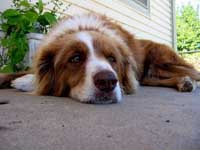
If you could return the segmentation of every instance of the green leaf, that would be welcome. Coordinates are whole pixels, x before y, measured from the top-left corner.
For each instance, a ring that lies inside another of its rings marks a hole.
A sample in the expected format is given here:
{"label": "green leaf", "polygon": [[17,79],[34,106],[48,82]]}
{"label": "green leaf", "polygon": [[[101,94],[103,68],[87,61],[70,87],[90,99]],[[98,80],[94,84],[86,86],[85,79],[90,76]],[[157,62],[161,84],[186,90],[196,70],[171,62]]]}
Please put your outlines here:
{"label": "green leaf", "polygon": [[44,8],[43,4],[44,5],[42,1],[43,0],[38,0],[38,5],[39,13],[41,14],[43,11],[43,6]]}
{"label": "green leaf", "polygon": [[26,12],[24,16],[28,19],[26,20],[28,20],[32,23],[34,23],[38,18],[38,14],[37,13],[32,11],[27,11],[29,12]]}
{"label": "green leaf", "polygon": [[20,2],[20,6],[23,6],[27,8],[31,7],[31,4],[26,0],[24,0]]}
{"label": "green leaf", "polygon": [[6,64],[8,65],[5,65],[0,68],[0,72],[3,73],[12,73],[13,72],[13,68],[11,64]]}
{"label": "green leaf", "polygon": [[48,21],[49,25],[51,25],[55,23],[56,22],[56,18],[54,14],[53,16],[53,14],[49,12],[46,12],[43,14],[46,20]]}
{"label": "green leaf", "polygon": [[19,38],[19,36],[17,40],[15,40],[16,45],[14,46],[16,46],[11,52],[11,57],[12,55],[11,59],[11,63],[14,65],[19,63],[23,60],[27,50],[28,50],[28,46],[27,42],[25,38]]}
{"label": "green leaf", "polygon": [[0,44],[5,48],[7,48],[8,43],[8,39],[7,38],[3,38],[3,40],[2,38]]}
{"label": "green leaf", "polygon": [[19,15],[19,11],[18,11],[14,9],[8,9],[2,13],[2,15],[4,18],[18,16]]}
{"label": "green leaf", "polygon": [[38,22],[43,26],[49,25],[48,24],[48,22],[44,16],[45,15],[40,15],[38,18]]}
{"label": "green leaf", "polygon": [[9,25],[5,23],[1,25],[1,27],[4,32],[7,32],[8,28],[9,30]]}
{"label": "green leaf", "polygon": [[7,19],[7,23],[10,25],[18,25],[22,20],[21,21],[22,17],[23,16],[17,15],[19,16],[11,16],[8,18]]}

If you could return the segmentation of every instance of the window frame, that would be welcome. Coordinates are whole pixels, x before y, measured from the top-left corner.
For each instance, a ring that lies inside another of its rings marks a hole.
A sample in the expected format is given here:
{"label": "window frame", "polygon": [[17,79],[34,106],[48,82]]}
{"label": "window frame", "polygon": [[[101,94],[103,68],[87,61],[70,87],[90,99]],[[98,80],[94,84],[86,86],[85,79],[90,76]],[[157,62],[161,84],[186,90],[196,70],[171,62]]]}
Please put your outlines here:
{"label": "window frame", "polygon": [[136,9],[138,11],[143,13],[144,14],[149,16],[150,14],[150,0],[147,0],[147,5],[146,6],[142,3],[138,1],[140,0],[121,0],[121,1],[131,7]]}

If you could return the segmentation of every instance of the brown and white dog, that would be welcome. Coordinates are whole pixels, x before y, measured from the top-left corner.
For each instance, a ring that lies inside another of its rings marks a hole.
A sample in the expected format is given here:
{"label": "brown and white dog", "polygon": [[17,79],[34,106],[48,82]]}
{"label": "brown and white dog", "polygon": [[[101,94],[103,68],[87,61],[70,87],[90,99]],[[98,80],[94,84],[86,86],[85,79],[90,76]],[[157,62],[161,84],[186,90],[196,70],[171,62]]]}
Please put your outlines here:
{"label": "brown and white dog", "polygon": [[165,45],[146,40],[135,39],[135,37],[119,25],[104,16],[96,14],[88,14],[84,15],[74,16],[66,19],[62,19],[51,31],[42,42],[36,56],[33,74],[24,75],[27,73],[7,74],[0,74],[0,86],[4,86],[11,84],[13,87],[23,91],[34,91],[40,95],[64,96],[88,103],[112,103],[121,102],[123,93],[130,94],[135,92],[139,84],[145,85],[174,87],[178,89],[178,91],[187,92],[193,91],[196,87],[197,83],[196,81],[200,80],[200,73],[195,70],[192,65],[188,64],[169,47]]}

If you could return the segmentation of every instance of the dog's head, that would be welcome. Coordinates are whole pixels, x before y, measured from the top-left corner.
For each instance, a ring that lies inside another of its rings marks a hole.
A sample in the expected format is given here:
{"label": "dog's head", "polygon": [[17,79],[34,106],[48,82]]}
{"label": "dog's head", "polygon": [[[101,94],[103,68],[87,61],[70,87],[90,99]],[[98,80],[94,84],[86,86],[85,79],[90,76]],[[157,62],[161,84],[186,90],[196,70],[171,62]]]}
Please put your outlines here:
{"label": "dog's head", "polygon": [[[88,25],[79,25],[74,18],[70,18],[71,20],[64,21],[59,25],[49,34],[39,50],[38,54],[36,58],[36,63],[35,67],[36,71],[37,87],[37,92],[42,95],[69,96],[82,102],[93,103],[115,103],[121,101],[123,92],[128,93],[134,92],[137,86],[137,81],[135,77],[136,64],[128,47],[118,34],[112,29],[107,30],[111,33],[106,32],[106,26],[103,33],[99,28],[97,20],[92,20],[88,23],[95,25],[95,21],[97,25],[93,28]],[[74,25],[72,29],[66,24],[69,22]],[[116,34],[117,38],[112,35],[109,34]],[[75,28],[76,22],[79,27]]]}

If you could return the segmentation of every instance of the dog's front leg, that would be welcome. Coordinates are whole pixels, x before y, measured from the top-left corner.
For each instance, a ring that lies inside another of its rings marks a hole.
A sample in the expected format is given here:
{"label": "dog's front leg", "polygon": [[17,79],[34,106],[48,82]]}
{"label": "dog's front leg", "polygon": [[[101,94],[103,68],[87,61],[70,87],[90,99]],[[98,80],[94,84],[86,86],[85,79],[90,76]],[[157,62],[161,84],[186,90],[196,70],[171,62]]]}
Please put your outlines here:
{"label": "dog's front leg", "polygon": [[33,74],[28,74],[26,75],[25,75],[21,77],[17,78],[11,82],[11,87],[15,88],[21,91],[28,92],[33,92],[35,89],[35,75]]}
{"label": "dog's front leg", "polygon": [[141,83],[142,85],[157,86],[174,87],[177,88],[178,91],[183,92],[190,92],[195,90],[197,86],[197,82],[188,76],[185,76],[181,77],[173,77],[168,79],[164,79],[145,77],[142,81]]}

